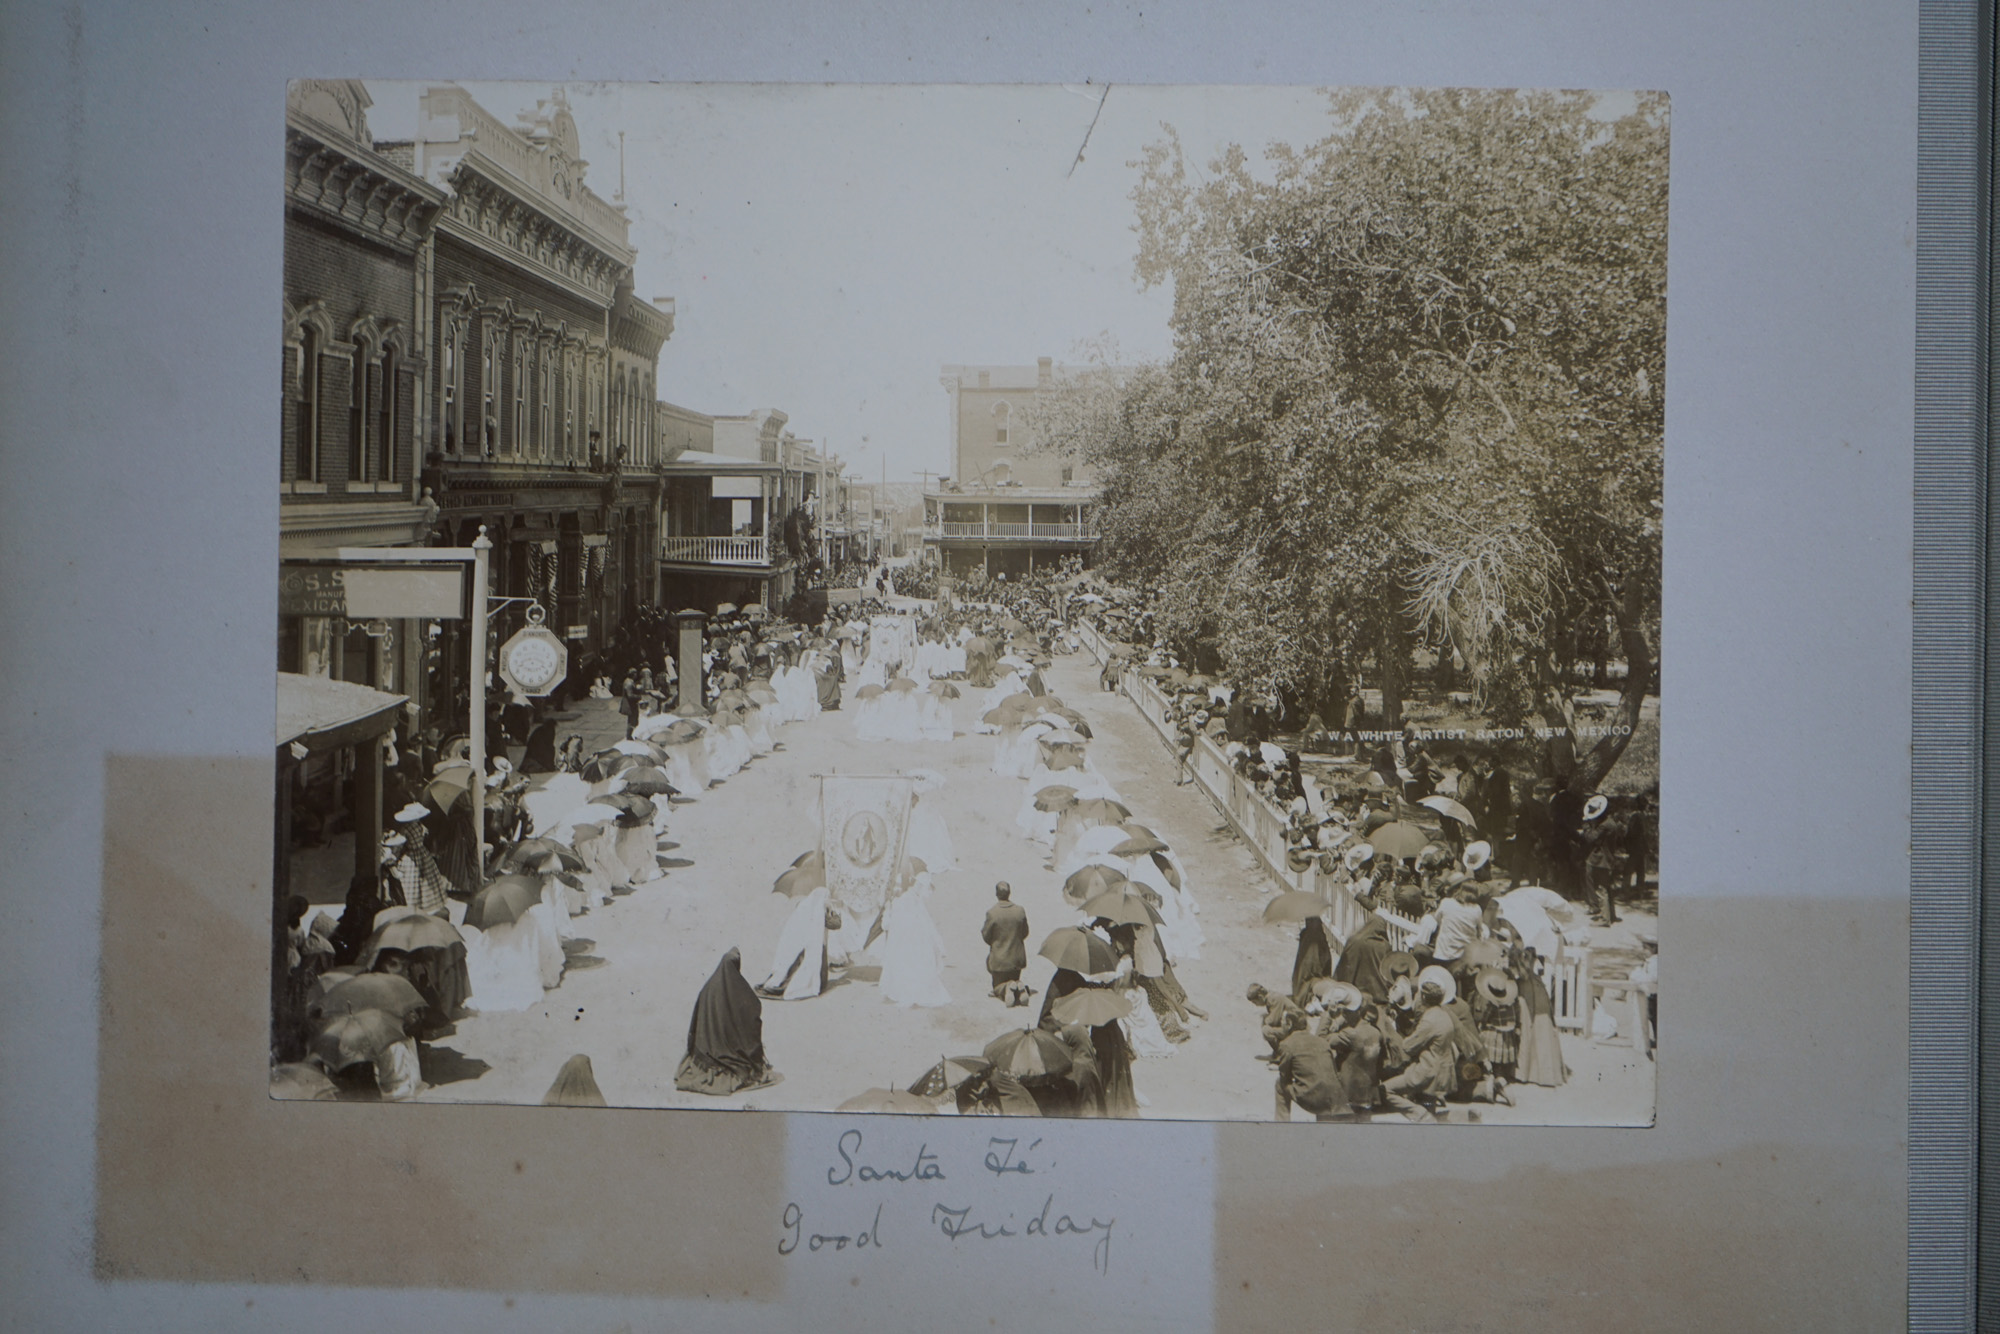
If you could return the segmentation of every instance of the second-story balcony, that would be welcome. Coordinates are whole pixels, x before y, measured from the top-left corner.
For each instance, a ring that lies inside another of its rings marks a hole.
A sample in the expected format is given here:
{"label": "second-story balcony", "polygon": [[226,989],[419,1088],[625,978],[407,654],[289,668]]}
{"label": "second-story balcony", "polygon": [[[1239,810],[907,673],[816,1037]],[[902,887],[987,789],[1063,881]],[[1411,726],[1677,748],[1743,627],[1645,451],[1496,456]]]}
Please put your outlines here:
{"label": "second-story balcony", "polygon": [[661,539],[661,559],[672,563],[736,567],[763,566],[771,564],[769,540],[763,535],[742,535],[738,536],[666,536]]}
{"label": "second-story balcony", "polygon": [[1091,525],[1085,523],[1063,522],[933,522],[925,528],[926,535],[933,538],[952,539],[1004,539],[1060,541],[1090,541],[1093,536]]}

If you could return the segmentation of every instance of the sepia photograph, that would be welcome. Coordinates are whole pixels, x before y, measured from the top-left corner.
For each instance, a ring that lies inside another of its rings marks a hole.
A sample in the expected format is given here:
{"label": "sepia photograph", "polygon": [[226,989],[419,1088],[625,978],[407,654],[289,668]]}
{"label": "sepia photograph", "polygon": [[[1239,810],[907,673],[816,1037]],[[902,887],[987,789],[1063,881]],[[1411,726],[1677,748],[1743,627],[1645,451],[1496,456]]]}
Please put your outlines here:
{"label": "sepia photograph", "polygon": [[1659,1026],[1661,612],[1669,112],[1662,92],[1424,88],[464,83],[298,80],[286,90],[273,901],[269,969],[271,1096],[307,1100],[1375,1124],[1652,1125]]}

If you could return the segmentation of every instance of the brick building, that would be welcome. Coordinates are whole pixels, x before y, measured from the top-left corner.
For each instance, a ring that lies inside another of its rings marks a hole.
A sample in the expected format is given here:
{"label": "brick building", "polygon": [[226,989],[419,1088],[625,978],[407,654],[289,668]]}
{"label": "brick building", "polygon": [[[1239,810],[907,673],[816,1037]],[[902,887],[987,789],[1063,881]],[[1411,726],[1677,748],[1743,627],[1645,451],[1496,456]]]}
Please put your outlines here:
{"label": "brick building", "polygon": [[[367,128],[368,94],[358,81],[298,81],[288,88],[286,124],[283,377],[281,424],[280,558],[294,573],[344,547],[422,545],[432,522],[417,466],[429,350],[426,276],[444,193],[373,148]],[[291,597],[295,578],[281,583],[279,670],[329,677],[421,698],[421,635],[405,625],[351,625],[338,616],[299,614],[311,601]]]}
{"label": "brick building", "polygon": [[[521,624],[528,600],[537,601],[577,657],[600,651],[632,608],[656,600],[661,448],[654,397],[659,350],[673,332],[672,302],[637,300],[625,210],[588,188],[576,125],[560,88],[509,126],[455,86],[437,86],[421,95],[416,140],[383,147],[444,193],[444,206],[435,230],[428,287],[437,349],[429,368],[423,476],[440,506],[439,537],[449,545],[469,545],[483,525],[491,541],[494,596],[521,599],[496,611],[491,643],[497,644]],[[441,689],[456,698],[464,692],[464,647],[449,641],[441,655]]]}
{"label": "brick building", "polygon": [[948,395],[948,474],[924,496],[924,544],[951,576],[1022,575],[1075,556],[1089,563],[1094,545],[1094,514],[1102,493],[1090,468],[1075,459],[1030,448],[1028,421],[1038,401],[1059,390],[1051,357],[1042,357],[1034,367],[945,365],[940,380]]}

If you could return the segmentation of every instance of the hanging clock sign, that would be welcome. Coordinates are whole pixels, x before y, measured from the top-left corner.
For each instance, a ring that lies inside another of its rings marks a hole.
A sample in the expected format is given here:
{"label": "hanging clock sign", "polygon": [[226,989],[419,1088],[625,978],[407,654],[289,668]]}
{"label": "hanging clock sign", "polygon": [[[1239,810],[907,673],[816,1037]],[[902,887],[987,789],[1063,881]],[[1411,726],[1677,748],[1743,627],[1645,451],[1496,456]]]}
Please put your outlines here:
{"label": "hanging clock sign", "polygon": [[568,668],[568,651],[564,642],[536,620],[510,637],[501,647],[499,654],[500,675],[507,686],[517,696],[544,696],[566,677]]}

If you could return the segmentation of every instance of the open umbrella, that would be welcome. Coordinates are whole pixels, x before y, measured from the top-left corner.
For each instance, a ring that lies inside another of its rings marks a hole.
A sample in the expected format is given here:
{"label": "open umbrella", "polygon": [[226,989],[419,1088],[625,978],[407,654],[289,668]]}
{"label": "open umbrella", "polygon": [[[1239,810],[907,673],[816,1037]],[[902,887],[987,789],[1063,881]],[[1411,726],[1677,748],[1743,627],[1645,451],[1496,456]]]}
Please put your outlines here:
{"label": "open umbrella", "polygon": [[930,1115],[936,1110],[931,1101],[914,1093],[896,1089],[872,1088],[838,1105],[836,1111],[843,1112],[897,1113]]}
{"label": "open umbrella", "polygon": [[622,754],[650,760],[656,763],[663,762],[666,757],[657,744],[645,739],[628,738],[617,742],[609,749]]}
{"label": "open umbrella", "polygon": [[1121,803],[1105,798],[1080,799],[1072,810],[1078,820],[1091,825],[1117,825],[1128,819],[1133,813]]}
{"label": "open umbrella", "polygon": [[470,766],[453,766],[429,781],[424,790],[424,797],[427,804],[440,813],[449,812],[453,804],[469,790],[471,778]]}
{"label": "open umbrella", "polygon": [[1083,867],[1070,875],[1063,885],[1063,895],[1066,901],[1075,906],[1081,906],[1096,897],[1122,889],[1129,881],[1122,873],[1099,864],[1091,864]]}
{"label": "open umbrella", "polygon": [[1150,855],[1151,859],[1162,875],[1177,892],[1183,888],[1181,876],[1167,856],[1157,852]]}
{"label": "open umbrella", "polygon": [[734,615],[738,610],[737,604],[729,602],[718,603],[714,613],[718,616]]}
{"label": "open umbrella", "polygon": [[269,1094],[273,1099],[292,1100],[338,1100],[338,1089],[319,1067],[302,1062],[275,1066],[272,1071]]}
{"label": "open umbrella", "polygon": [[1161,920],[1159,914],[1139,895],[1122,888],[1090,898],[1082,906],[1083,913],[1095,920],[1102,920],[1114,925],[1133,925],[1158,924]]}
{"label": "open umbrella", "polygon": [[1035,794],[1034,809],[1044,812],[1059,812],[1076,803],[1076,793],[1074,788],[1059,784],[1052,784],[1041,789]]}
{"label": "open umbrella", "polygon": [[862,701],[869,700],[883,695],[885,691],[882,686],[871,683],[858,688],[855,693],[855,698]]}
{"label": "open umbrella", "polygon": [[557,870],[582,871],[586,864],[573,850],[556,840],[544,837],[530,837],[519,841],[508,850],[501,862],[503,869],[510,871],[550,872]]}
{"label": "open umbrella", "polygon": [[411,952],[462,945],[463,938],[458,929],[445,919],[424,913],[412,912],[381,925],[372,935],[363,950],[360,961],[364,968],[372,966],[377,955],[384,950]]}
{"label": "open umbrella", "polygon": [[634,792],[627,791],[607,794],[593,799],[592,805],[609,807],[619,813],[621,826],[629,827],[650,822],[657,814],[657,807],[649,798]]}
{"label": "open umbrella", "polygon": [[311,1041],[310,1049],[327,1069],[337,1071],[358,1063],[373,1061],[386,1049],[404,1040],[406,1034],[403,1022],[381,1009],[369,1009],[353,1013],[334,1016],[321,1025]]}
{"label": "open umbrella", "polygon": [[1263,914],[1263,920],[1268,923],[1303,922],[1322,915],[1330,906],[1317,895],[1302,891],[1289,891],[1279,895],[1266,904]]}
{"label": "open umbrella", "polygon": [[1095,933],[1071,926],[1059,928],[1052,932],[1037,952],[1060,968],[1087,975],[1109,972],[1118,967],[1118,956],[1113,946]]}
{"label": "open umbrella", "polygon": [[821,852],[813,851],[806,854],[778,877],[774,883],[774,892],[793,898],[802,898],[824,885],[824,860]]}
{"label": "open umbrella", "polygon": [[671,783],[663,769],[650,765],[641,765],[626,770],[615,776],[616,782],[620,784],[619,791],[642,796],[675,795],[679,791]]}
{"label": "open umbrella", "polygon": [[628,768],[640,766],[648,762],[649,757],[635,756],[621,751],[607,750],[596,753],[588,758],[579,770],[580,775],[586,782],[597,783],[605,781]]}
{"label": "open umbrella", "polygon": [[1110,850],[1113,856],[1129,857],[1167,851],[1169,846],[1157,836],[1148,833],[1131,835]]}
{"label": "open umbrella", "polygon": [[1392,822],[1381,826],[1368,835],[1368,840],[1378,854],[1397,860],[1416,857],[1431,840],[1421,829],[1405,822]]}
{"label": "open umbrella", "polygon": [[383,973],[364,973],[342,980],[309,1008],[309,1017],[324,1020],[371,1010],[384,1011],[404,1025],[428,1004],[417,988],[404,977]]}
{"label": "open umbrella", "polygon": [[1468,827],[1476,827],[1476,821],[1469,809],[1450,797],[1433,795],[1421,799],[1417,804],[1431,809],[1460,822]]}
{"label": "open umbrella", "polygon": [[1085,743],[1085,739],[1080,733],[1065,727],[1051,731],[1041,739],[1044,744],[1053,745],[1071,745],[1080,746]]}
{"label": "open umbrella", "polygon": [[1077,1023],[1092,1027],[1128,1017],[1132,1009],[1130,1001],[1116,991],[1103,987],[1083,987],[1057,999],[1053,1004],[1052,1013],[1065,1024]]}
{"label": "open umbrella", "polygon": [[929,687],[930,691],[940,698],[948,700],[960,698],[961,693],[958,687],[950,681],[932,681]]}
{"label": "open umbrella", "polygon": [[980,1056],[956,1056],[943,1058],[908,1088],[907,1093],[934,1101],[942,1100],[969,1080],[990,1070],[991,1062]]}
{"label": "open umbrella", "polygon": [[497,879],[476,893],[467,906],[464,923],[483,931],[518,921],[542,900],[542,884],[539,877],[521,874],[510,874]]}
{"label": "open umbrella", "polygon": [[741,690],[732,688],[721,691],[714,702],[716,709],[739,709],[752,706],[752,702],[747,694]]}
{"label": "open umbrella", "polygon": [[1055,1036],[1038,1028],[1012,1030],[987,1045],[982,1054],[998,1068],[1025,1082],[1058,1077],[1068,1073],[1072,1063],[1067,1047]]}
{"label": "open umbrella", "polygon": [[908,693],[917,689],[917,684],[913,679],[903,676],[898,676],[888,683],[888,689],[901,693]]}

